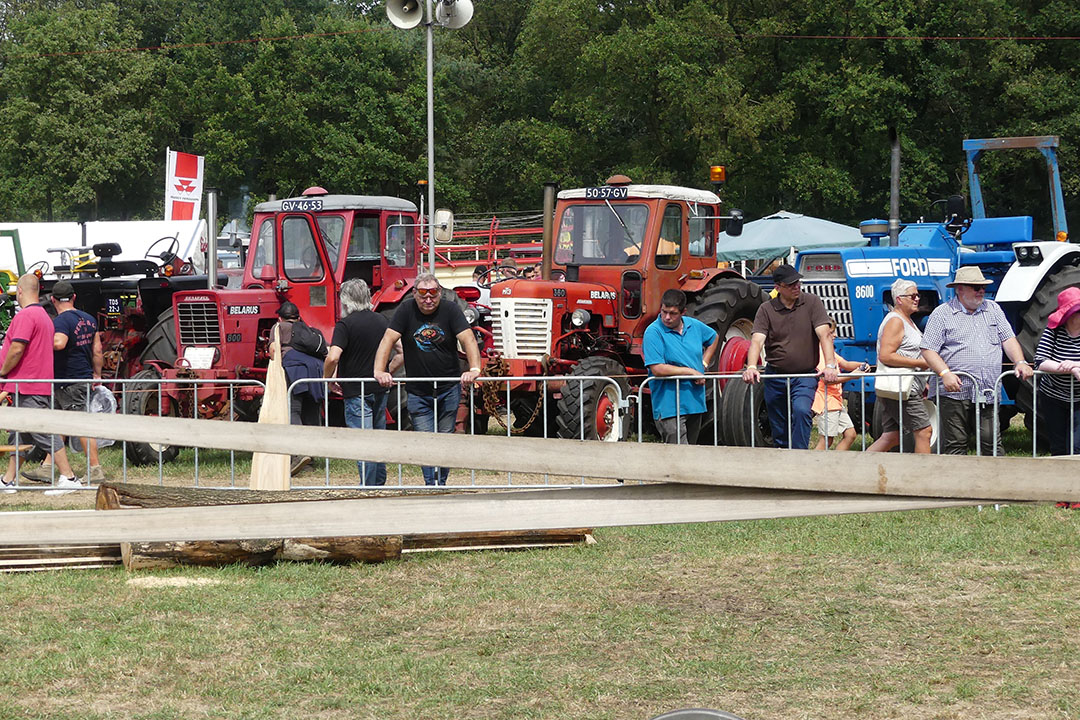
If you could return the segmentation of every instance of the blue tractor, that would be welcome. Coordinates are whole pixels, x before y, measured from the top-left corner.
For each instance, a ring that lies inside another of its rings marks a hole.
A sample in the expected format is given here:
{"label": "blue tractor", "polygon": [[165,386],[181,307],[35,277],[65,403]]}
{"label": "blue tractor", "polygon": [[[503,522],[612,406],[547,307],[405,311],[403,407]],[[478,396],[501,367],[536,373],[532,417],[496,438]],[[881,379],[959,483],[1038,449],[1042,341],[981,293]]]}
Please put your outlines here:
{"label": "blue tractor", "polygon": [[[892,303],[891,284],[901,277],[915,281],[920,291],[920,311],[915,320],[922,322],[937,305],[952,298],[953,289],[945,287],[959,266],[977,265],[992,283],[986,295],[1002,305],[1027,356],[1031,360],[1039,336],[1056,304],[1057,294],[1067,286],[1080,286],[1080,245],[1069,242],[1057,157],[1058,137],[1023,137],[964,140],[971,199],[970,214],[962,195],[946,199],[943,221],[902,224],[881,220],[865,221],[860,227],[868,242],[866,246],[805,251],[798,254],[795,266],[804,277],[802,290],[818,295],[837,324],[836,350],[846,359],[876,364],[877,329]],[[987,217],[979,177],[979,158],[985,151],[1017,148],[1038,149],[1045,158],[1049,180],[1054,240],[1035,241],[1032,216]],[[730,444],[751,444],[745,416],[735,417],[746,404],[724,397],[725,439]],[[1005,387],[1003,416],[1031,410],[1031,386],[1014,381]],[[858,429],[861,420],[870,429],[872,393],[868,382],[865,406],[858,391],[849,392],[849,410]],[[768,444],[768,423],[758,418],[753,445]]]}

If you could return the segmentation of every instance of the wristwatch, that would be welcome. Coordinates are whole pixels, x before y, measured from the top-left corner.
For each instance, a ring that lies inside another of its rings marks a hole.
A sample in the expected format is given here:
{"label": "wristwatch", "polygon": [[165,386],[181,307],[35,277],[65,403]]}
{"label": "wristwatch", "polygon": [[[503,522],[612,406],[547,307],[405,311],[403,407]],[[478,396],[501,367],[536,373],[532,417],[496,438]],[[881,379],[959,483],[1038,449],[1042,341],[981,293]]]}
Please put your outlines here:
{"label": "wristwatch", "polygon": [[827,363],[824,368],[834,369],[838,369],[838,365],[835,363]]}

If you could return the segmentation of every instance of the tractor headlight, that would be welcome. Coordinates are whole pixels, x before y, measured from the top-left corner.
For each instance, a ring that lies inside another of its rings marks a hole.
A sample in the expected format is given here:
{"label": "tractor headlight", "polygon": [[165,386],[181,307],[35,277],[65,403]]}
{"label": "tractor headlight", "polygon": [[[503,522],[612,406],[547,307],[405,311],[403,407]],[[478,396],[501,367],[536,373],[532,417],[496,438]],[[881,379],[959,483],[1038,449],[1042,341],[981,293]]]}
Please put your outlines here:
{"label": "tractor headlight", "polygon": [[571,315],[571,325],[574,327],[579,328],[588,326],[591,319],[591,314],[586,310],[580,308],[573,311]]}
{"label": "tractor headlight", "polygon": [[478,310],[473,306],[468,306],[464,309],[463,313],[470,326],[475,325],[479,319],[480,315]]}
{"label": "tractor headlight", "polygon": [[1014,248],[1014,252],[1018,263],[1022,266],[1036,266],[1042,263],[1043,257],[1040,247],[1036,245],[1021,245]]}
{"label": "tractor headlight", "polygon": [[1026,260],[1030,253],[1030,249],[1027,247],[1018,247],[1016,251],[1017,259],[1020,261]]}

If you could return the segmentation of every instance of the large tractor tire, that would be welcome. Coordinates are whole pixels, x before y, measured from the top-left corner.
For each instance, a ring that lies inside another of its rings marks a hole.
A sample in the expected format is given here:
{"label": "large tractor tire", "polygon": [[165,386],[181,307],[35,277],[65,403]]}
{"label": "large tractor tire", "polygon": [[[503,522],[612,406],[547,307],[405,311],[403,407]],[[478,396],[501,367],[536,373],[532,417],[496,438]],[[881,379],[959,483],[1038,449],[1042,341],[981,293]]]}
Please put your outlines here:
{"label": "large tractor tire", "polygon": [[[1017,338],[1024,352],[1025,358],[1032,361],[1040,335],[1046,327],[1049,315],[1057,309],[1057,295],[1067,287],[1080,286],[1080,267],[1066,266],[1059,269],[1045,278],[1021,316],[1017,330]],[[1014,378],[1003,380],[1007,390],[1015,399],[1018,410],[1028,415],[1033,407],[1033,390],[1030,382],[1019,382]]]}
{"label": "large tractor tire", "polygon": [[[123,398],[123,413],[129,415],[159,416],[158,389],[160,385],[156,382],[161,377],[157,370],[151,367],[136,373],[131,380],[145,382],[134,382],[126,385],[126,394]],[[136,465],[148,465],[157,463],[159,456],[163,462],[172,462],[179,454],[179,447],[175,445],[133,442],[126,443],[126,453],[129,460]],[[175,408],[170,404],[165,416],[175,417]],[[162,405],[166,400],[162,398]]]}
{"label": "large tractor tire", "polygon": [[[618,397],[612,385],[601,381],[589,382],[572,381],[565,384],[557,404],[556,426],[559,437],[569,439],[597,440],[614,442],[628,437],[631,421],[629,416],[623,416],[618,405]],[[618,384],[623,398],[627,398],[629,386],[622,363],[609,357],[596,356],[583,359],[571,371],[570,375],[587,377],[598,376],[609,376]]]}
{"label": "large tractor tire", "polygon": [[177,341],[175,331],[174,313],[172,308],[168,308],[159,315],[157,320],[151,329],[146,333],[146,345],[139,358],[141,366],[153,361],[169,367],[174,366],[178,355]]}
{"label": "large tractor tire", "polygon": [[[721,345],[708,372],[715,373],[739,372],[743,369],[751,335],[754,318],[765,297],[759,285],[743,279],[727,278],[715,281],[688,303],[686,313],[713,328],[721,337]],[[723,421],[716,423],[716,418],[723,415],[723,410],[713,406],[723,404],[723,393],[713,392],[710,382],[706,387],[706,409],[698,439],[698,444],[740,444],[728,440],[723,432]],[[721,392],[730,381],[720,381]]]}
{"label": "large tractor tire", "polygon": [[764,399],[763,386],[761,382],[753,385],[746,383],[739,377],[726,382],[721,410],[721,428],[727,445],[736,446],[773,447],[773,440]]}

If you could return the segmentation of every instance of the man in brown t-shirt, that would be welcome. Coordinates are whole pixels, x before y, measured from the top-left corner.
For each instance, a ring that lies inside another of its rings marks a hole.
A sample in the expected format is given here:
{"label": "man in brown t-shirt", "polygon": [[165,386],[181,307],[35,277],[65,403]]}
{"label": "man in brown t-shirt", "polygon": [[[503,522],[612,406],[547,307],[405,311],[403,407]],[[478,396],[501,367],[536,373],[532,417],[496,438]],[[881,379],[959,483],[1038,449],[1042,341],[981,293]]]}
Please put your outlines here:
{"label": "man in brown t-shirt", "polygon": [[[801,275],[790,265],[782,264],[771,274],[777,290],[776,297],[760,306],[755,317],[743,380],[751,385],[761,380],[758,364],[763,350],[768,362],[764,370],[765,375],[817,373],[819,345],[824,355],[825,367],[821,373],[826,382],[837,382],[838,370],[829,328],[829,317],[820,298],[812,294],[801,292]],[[808,449],[813,414],[811,408],[818,382],[817,376],[785,379],[767,379],[764,384],[764,396],[775,446],[780,448]],[[788,415],[789,386],[791,415]]]}

